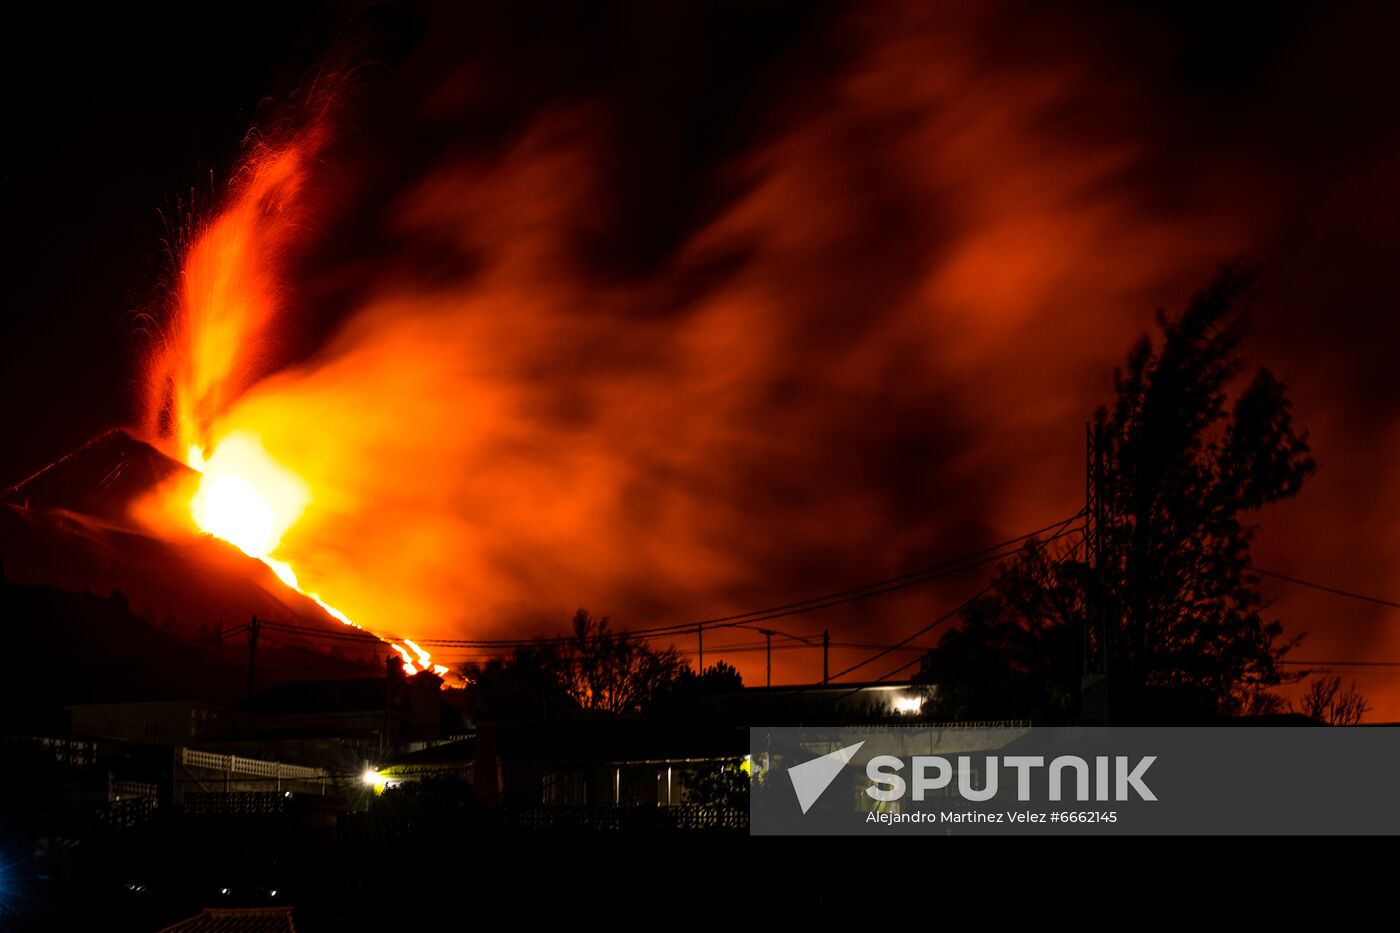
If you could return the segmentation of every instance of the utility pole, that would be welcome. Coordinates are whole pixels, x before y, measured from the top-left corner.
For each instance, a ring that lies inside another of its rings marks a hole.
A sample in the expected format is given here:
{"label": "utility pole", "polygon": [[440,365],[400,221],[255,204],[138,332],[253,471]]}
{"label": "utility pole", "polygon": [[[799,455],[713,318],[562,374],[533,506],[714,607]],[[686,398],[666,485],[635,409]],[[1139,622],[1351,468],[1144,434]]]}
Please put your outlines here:
{"label": "utility pole", "polygon": [[[1095,531],[1094,512],[1096,507],[1095,494],[1094,428],[1090,422],[1085,423],[1085,461],[1084,524],[1085,530],[1082,536],[1083,552],[1083,564],[1088,568],[1093,560],[1094,546],[1093,536]],[[1086,605],[1084,615],[1082,657],[1082,684],[1086,684],[1091,671],[1091,628],[1093,624],[1090,607]]]}
{"label": "utility pole", "polygon": [[1105,439],[1099,426],[1086,424],[1086,449],[1084,563],[1090,567],[1095,597],[1085,608],[1083,658],[1083,673],[1081,683],[1081,722],[1107,725],[1109,721],[1109,671],[1108,598],[1104,529],[1108,508],[1105,498]]}
{"label": "utility pole", "polygon": [[[1105,544],[1103,526],[1108,514],[1108,508],[1105,502],[1105,440],[1101,426],[1096,426],[1093,437],[1094,461],[1094,496],[1096,512],[1094,520],[1096,553],[1094,558],[1099,582],[1100,665],[1102,674],[1107,678],[1109,670],[1108,607],[1107,579],[1105,567]],[[1107,723],[1107,713],[1105,700],[1105,723]]]}
{"label": "utility pole", "polygon": [[822,684],[825,685],[829,683],[829,650],[830,642],[828,629],[824,629],[822,638],[823,660],[823,669]]}
{"label": "utility pole", "polygon": [[249,645],[246,694],[248,699],[251,699],[254,691],[254,678],[256,654],[260,625],[258,617],[254,613],[249,628]]}
{"label": "utility pole", "polygon": [[703,632],[703,626],[698,624],[697,625],[698,651],[698,674],[703,675],[705,670],[704,665]]}
{"label": "utility pole", "polygon": [[771,642],[774,631],[770,629],[758,629],[765,636],[766,644],[766,687],[771,690]]}

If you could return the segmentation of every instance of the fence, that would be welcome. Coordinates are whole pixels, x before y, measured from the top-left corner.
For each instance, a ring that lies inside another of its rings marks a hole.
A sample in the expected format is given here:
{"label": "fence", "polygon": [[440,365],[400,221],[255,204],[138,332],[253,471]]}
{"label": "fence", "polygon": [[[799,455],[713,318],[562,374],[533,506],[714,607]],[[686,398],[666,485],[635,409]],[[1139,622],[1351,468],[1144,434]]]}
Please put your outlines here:
{"label": "fence", "polygon": [[156,808],[156,799],[154,795],[144,796],[125,796],[110,801],[96,810],[97,820],[109,829],[116,830],[130,829],[146,822],[153,816]]}
{"label": "fence", "polygon": [[174,783],[174,803],[189,808],[189,801],[201,795],[216,794],[253,797],[264,793],[281,798],[282,793],[291,791],[324,795],[334,786],[334,779],[327,769],[181,748],[176,753],[176,773]]}
{"label": "fence", "polygon": [[667,806],[663,807],[560,807],[508,808],[500,813],[505,826],[511,829],[621,832],[692,831],[746,831],[750,822],[747,810],[735,808],[696,806]]}
{"label": "fence", "polygon": [[178,760],[182,766],[192,767],[238,775],[248,775],[283,780],[330,781],[330,773],[324,769],[194,750],[181,747]]}
{"label": "fence", "polygon": [[186,813],[200,815],[278,815],[286,812],[289,800],[285,792],[201,792],[186,792],[183,801],[183,807]]}
{"label": "fence", "polygon": [[158,795],[158,785],[154,783],[112,777],[109,781],[109,796],[115,801],[120,801],[129,798],[148,798],[154,801]]}

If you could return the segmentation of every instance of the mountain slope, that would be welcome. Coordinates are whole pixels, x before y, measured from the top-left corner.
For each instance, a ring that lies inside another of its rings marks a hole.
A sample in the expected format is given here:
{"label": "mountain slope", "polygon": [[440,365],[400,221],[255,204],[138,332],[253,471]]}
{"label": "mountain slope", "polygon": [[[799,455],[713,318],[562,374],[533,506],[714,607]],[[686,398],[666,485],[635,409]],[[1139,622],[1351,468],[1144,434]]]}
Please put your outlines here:
{"label": "mountain slope", "polygon": [[[308,598],[285,586],[265,565],[217,539],[192,533],[156,537],[132,518],[133,507],[158,485],[193,472],[123,431],[104,434],[26,480],[0,493],[0,558],[9,591],[0,630],[10,645],[24,644],[18,664],[41,666],[63,678],[67,660],[119,664],[121,644],[131,643],[134,653],[194,640],[247,623],[252,617],[295,625],[324,635],[269,631],[258,652],[266,661],[258,682],[347,676],[351,669],[380,670],[388,645],[346,640],[347,629]],[[202,690],[224,701],[237,679],[214,673],[203,679],[181,676],[179,664],[150,664],[108,684],[111,696],[163,695]],[[121,612],[76,609],[60,595],[33,596],[48,589],[71,594],[120,594]],[[234,639],[241,648],[209,652],[209,664],[246,667],[246,640]],[[292,652],[295,658],[272,663],[278,652]],[[95,629],[120,626],[120,635]]]}

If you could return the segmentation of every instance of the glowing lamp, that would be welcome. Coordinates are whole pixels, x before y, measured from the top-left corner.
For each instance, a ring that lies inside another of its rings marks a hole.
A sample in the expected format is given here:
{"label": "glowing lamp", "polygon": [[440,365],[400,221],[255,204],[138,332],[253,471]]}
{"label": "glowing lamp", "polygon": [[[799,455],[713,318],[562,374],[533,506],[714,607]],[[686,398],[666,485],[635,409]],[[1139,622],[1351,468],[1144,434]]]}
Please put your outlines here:
{"label": "glowing lamp", "polygon": [[906,696],[895,699],[893,705],[894,711],[902,715],[910,715],[919,713],[922,709],[923,701],[921,697],[915,696]]}

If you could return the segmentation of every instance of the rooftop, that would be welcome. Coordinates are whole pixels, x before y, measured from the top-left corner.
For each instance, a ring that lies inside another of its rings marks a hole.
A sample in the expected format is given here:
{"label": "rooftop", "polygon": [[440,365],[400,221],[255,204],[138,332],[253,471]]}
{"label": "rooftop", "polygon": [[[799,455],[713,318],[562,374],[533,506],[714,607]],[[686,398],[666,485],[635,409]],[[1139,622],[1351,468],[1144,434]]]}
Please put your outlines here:
{"label": "rooftop", "polygon": [[295,933],[292,908],[252,908],[206,909],[197,915],[164,928],[158,933]]}

